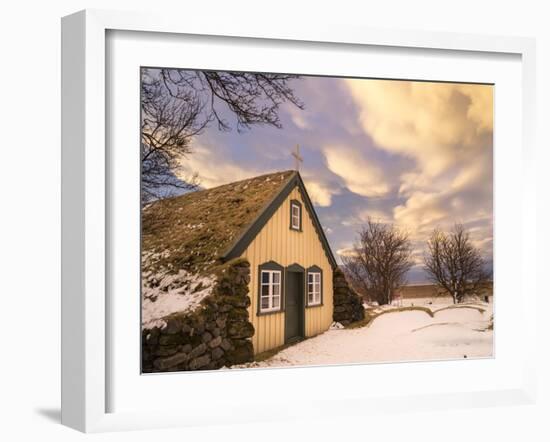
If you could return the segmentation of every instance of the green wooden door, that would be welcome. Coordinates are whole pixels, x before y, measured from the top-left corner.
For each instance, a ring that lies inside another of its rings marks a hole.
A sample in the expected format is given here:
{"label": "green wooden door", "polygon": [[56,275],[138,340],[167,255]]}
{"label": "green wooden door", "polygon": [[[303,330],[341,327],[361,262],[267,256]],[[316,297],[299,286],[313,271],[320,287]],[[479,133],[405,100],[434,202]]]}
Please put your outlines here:
{"label": "green wooden door", "polygon": [[285,313],[285,344],[302,338],[304,334],[304,272],[288,271],[286,277]]}

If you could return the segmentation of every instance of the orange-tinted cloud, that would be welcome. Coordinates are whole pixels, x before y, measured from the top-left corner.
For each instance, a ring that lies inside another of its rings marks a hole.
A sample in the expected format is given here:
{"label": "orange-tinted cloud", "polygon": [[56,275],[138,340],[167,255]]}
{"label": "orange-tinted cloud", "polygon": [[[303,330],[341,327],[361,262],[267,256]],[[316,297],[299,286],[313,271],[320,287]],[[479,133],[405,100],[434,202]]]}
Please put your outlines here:
{"label": "orange-tinted cloud", "polygon": [[432,176],[436,176],[455,164],[456,160],[467,158],[480,148],[479,142],[483,133],[491,133],[493,129],[493,86],[381,80],[362,80],[350,79],[345,81],[360,111],[359,118],[363,128],[380,148],[395,153],[403,154],[416,160],[423,173]]}
{"label": "orange-tinted cloud", "polygon": [[358,149],[347,146],[332,146],[324,147],[323,151],[329,170],[340,177],[350,191],[362,196],[369,197],[377,197],[386,195],[390,191],[390,186],[385,177],[383,170],[374,163],[365,158],[364,153]]}

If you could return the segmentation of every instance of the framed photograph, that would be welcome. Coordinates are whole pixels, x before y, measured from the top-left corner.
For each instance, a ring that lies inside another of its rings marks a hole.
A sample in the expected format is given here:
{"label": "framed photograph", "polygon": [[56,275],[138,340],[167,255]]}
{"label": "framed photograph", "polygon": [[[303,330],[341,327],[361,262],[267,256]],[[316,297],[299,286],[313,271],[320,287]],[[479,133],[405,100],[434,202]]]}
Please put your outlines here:
{"label": "framed photograph", "polygon": [[533,304],[534,204],[531,197],[534,184],[529,174],[517,175],[517,164],[528,170],[533,150],[534,44],[530,39],[323,27],[291,28],[197,22],[183,26],[168,17],[86,10],[63,19],[63,71],[62,422],[85,432],[269,420],[324,415],[367,414],[375,410],[434,409],[532,402],[534,393],[534,318],[525,307]]}

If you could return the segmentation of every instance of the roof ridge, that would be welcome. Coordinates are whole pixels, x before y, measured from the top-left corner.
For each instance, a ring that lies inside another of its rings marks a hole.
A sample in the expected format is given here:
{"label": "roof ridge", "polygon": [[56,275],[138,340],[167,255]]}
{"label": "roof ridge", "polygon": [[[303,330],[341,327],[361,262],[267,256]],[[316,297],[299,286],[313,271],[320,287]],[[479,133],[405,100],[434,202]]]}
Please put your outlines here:
{"label": "roof ridge", "polygon": [[235,185],[246,182],[247,181],[254,180],[275,175],[283,175],[290,172],[296,172],[295,170],[287,169],[287,170],[268,173],[260,175],[253,176],[248,178],[241,179],[237,181],[233,181],[223,184],[209,188],[202,189],[197,191],[198,192],[217,189],[222,187],[224,186]]}
{"label": "roof ridge", "polygon": [[290,176],[297,172],[297,171],[291,169],[287,169],[287,170],[275,172],[268,173],[261,175],[254,176],[236,181],[229,182],[212,187],[208,188],[202,188],[195,190],[188,191],[179,195],[171,196],[149,202],[147,205],[154,204],[161,201],[174,200],[180,198],[184,198],[190,195],[204,192],[208,192],[220,189],[226,186],[233,186],[238,185],[247,181],[256,180],[262,178],[266,178],[275,175],[283,175],[292,172]]}

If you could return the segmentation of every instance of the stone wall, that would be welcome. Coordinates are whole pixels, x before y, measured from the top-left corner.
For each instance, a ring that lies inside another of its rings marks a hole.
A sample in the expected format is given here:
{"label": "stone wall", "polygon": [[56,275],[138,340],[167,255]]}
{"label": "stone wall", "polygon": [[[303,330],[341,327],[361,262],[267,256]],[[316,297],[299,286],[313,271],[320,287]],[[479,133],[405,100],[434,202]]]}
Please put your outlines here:
{"label": "stone wall", "polygon": [[217,281],[212,294],[203,300],[201,306],[192,312],[177,313],[165,318],[166,326],[162,328],[145,329],[142,333],[142,369],[143,373],[217,369],[226,366],[252,361],[253,357],[253,346],[250,338],[254,335],[254,327],[249,321],[248,308],[250,304],[248,293],[248,284],[250,280],[250,267],[248,261],[241,259],[236,259],[221,266],[216,273]]}
{"label": "stone wall", "polygon": [[364,319],[364,308],[362,304],[362,298],[349,286],[343,273],[340,269],[336,269],[333,273],[334,306],[333,315],[333,320],[342,324],[343,325],[347,325],[353,322]]}

